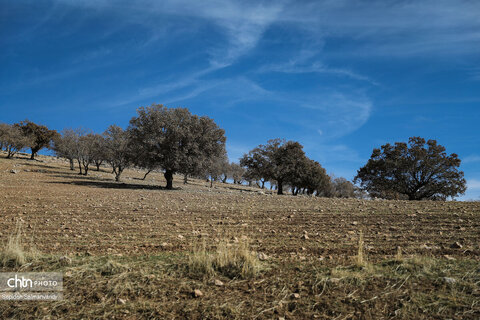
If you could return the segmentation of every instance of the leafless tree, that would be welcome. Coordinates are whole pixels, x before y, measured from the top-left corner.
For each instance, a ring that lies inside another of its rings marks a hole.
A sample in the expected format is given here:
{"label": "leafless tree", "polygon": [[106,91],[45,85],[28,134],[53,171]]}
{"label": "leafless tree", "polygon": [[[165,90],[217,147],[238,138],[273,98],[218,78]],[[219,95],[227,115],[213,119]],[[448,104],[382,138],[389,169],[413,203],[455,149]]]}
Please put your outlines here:
{"label": "leafless tree", "polygon": [[5,124],[1,124],[0,131],[0,136],[1,144],[7,153],[7,158],[11,158],[18,152],[28,147],[32,142],[31,137],[25,135],[18,124],[11,125]]}
{"label": "leafless tree", "polygon": [[112,166],[116,181],[120,181],[121,175],[125,169],[131,165],[133,161],[133,157],[131,145],[128,131],[125,131],[121,128],[115,125],[111,125],[104,133],[105,141],[105,153],[107,162]]}

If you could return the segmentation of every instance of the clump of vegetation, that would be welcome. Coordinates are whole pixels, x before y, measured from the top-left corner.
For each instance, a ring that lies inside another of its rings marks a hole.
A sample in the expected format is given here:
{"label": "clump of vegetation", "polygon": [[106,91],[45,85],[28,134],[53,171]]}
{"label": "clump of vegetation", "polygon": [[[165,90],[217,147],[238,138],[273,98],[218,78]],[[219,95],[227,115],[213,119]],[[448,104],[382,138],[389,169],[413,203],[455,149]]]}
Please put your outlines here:
{"label": "clump of vegetation", "polygon": [[189,258],[188,265],[188,269],[191,274],[205,276],[211,276],[218,273],[233,279],[238,278],[245,279],[254,277],[259,274],[264,267],[254,252],[250,250],[248,241],[242,240],[237,243],[229,243],[228,240],[221,240],[215,251],[209,252],[204,244],[200,247],[195,247]]}
{"label": "clump of vegetation", "polygon": [[117,262],[110,259],[104,263],[100,265],[97,269],[97,271],[99,271],[102,276],[110,276],[128,271],[127,267]]}
{"label": "clump of vegetation", "polygon": [[38,256],[38,252],[32,246],[28,251],[25,247],[23,240],[23,236],[22,229],[20,224],[18,224],[15,233],[9,237],[6,243],[3,247],[0,252],[0,267],[6,268],[13,268],[21,266],[28,262],[35,260]]}
{"label": "clump of vegetation", "polygon": [[363,267],[366,266],[367,262],[364,253],[364,240],[363,231],[360,231],[359,239],[358,244],[358,250],[357,255],[355,258],[356,265],[359,267]]}

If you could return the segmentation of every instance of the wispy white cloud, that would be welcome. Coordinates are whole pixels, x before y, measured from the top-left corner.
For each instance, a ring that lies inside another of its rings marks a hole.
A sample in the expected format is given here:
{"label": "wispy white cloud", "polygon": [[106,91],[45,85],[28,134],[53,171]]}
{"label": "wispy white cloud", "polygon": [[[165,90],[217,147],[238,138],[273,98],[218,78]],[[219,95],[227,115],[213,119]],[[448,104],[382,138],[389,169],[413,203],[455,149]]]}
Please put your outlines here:
{"label": "wispy white cloud", "polygon": [[479,190],[480,188],[480,180],[476,179],[467,179],[467,188],[471,190]]}
{"label": "wispy white cloud", "polygon": [[311,119],[316,121],[315,126],[315,130],[321,130],[324,136],[331,138],[339,137],[353,132],[364,125],[368,120],[372,111],[373,104],[370,99],[361,93],[350,92],[348,93],[333,90],[331,91],[317,92],[314,95],[298,99],[291,99],[293,104],[295,100],[299,106],[308,110],[308,114],[314,113],[318,116]]}
{"label": "wispy white cloud", "polygon": [[468,163],[475,163],[480,162],[480,156],[476,155],[471,155],[466,157],[461,161],[465,164]]}
{"label": "wispy white cloud", "polygon": [[254,48],[269,25],[275,21],[284,6],[284,1],[277,1],[273,3],[230,0],[221,1],[213,0],[208,1],[174,0],[157,1],[153,0],[140,0],[133,2],[122,1],[114,2],[109,1],[85,0],[76,1],[66,0],[55,0],[61,3],[74,6],[80,6],[97,10],[107,10],[114,11],[125,16],[129,22],[133,22],[145,25],[152,30],[153,40],[159,40],[157,29],[160,29],[158,25],[158,19],[167,16],[192,18],[188,22],[193,23],[192,19],[199,19],[207,22],[217,27],[220,33],[225,37],[225,41],[207,49],[211,56],[211,66],[218,68],[228,66],[250,50]]}
{"label": "wispy white cloud", "polygon": [[336,68],[327,66],[317,58],[319,52],[311,50],[302,50],[297,54],[290,58],[287,62],[266,64],[260,67],[257,72],[261,73],[270,72],[274,72],[298,74],[307,73],[319,73],[330,74],[345,77],[356,80],[365,81],[373,85],[379,85],[377,82],[366,76],[357,73],[351,70],[344,68]]}
{"label": "wispy white cloud", "polygon": [[285,12],[284,19],[294,24],[301,24],[303,28],[313,33],[320,33],[325,37],[347,37],[358,40],[357,45],[336,54],[356,55],[363,54],[371,56],[385,55],[396,57],[426,54],[432,55],[467,54],[477,54],[480,41],[480,21],[477,16],[480,11],[480,2],[470,1],[431,0],[421,1],[378,1],[365,3],[361,1],[339,0],[335,1],[313,2],[300,6],[291,5]]}
{"label": "wispy white cloud", "polygon": [[[219,41],[207,43],[199,49],[208,55],[208,65],[203,68],[184,72],[174,80],[170,77],[158,78],[142,85],[114,101],[111,106],[130,104],[152,99],[166,103],[180,102],[217,91],[224,95],[224,106],[234,106],[246,101],[273,101],[279,104],[288,103],[296,106],[295,112],[284,112],[285,121],[295,122],[322,134],[323,138],[334,138],[353,132],[365,124],[371,115],[373,106],[372,100],[364,93],[346,87],[308,93],[284,93],[271,88],[266,90],[249,78],[248,70],[225,78],[211,76],[216,72],[234,64],[257,48],[268,28],[290,31],[290,36],[280,40],[289,45],[287,58],[258,63],[252,68],[258,72],[278,72],[294,74],[313,73],[329,74],[372,84],[379,84],[369,76],[359,73],[349,67],[342,67],[339,61],[334,67],[327,63],[324,44],[342,38],[350,39],[346,48],[329,50],[333,55],[363,55],[367,57],[382,55],[396,58],[417,55],[429,55],[471,54],[477,52],[480,41],[480,20],[477,15],[480,10],[480,3],[472,1],[429,0],[420,2],[402,1],[389,1],[365,2],[343,0],[299,3],[295,1],[260,2],[233,0],[218,1],[168,0],[164,1],[142,0],[131,2],[125,1],[55,0],[63,4],[88,8],[97,12],[104,10],[113,11],[125,18],[127,22],[143,25],[151,32],[150,44],[162,41],[168,34],[158,22],[168,18],[196,26],[207,26]],[[313,41],[302,41],[302,46],[296,46],[296,36]],[[186,28],[184,32],[199,32]],[[319,116],[300,116],[314,113]],[[243,87],[250,89],[247,95]]]}

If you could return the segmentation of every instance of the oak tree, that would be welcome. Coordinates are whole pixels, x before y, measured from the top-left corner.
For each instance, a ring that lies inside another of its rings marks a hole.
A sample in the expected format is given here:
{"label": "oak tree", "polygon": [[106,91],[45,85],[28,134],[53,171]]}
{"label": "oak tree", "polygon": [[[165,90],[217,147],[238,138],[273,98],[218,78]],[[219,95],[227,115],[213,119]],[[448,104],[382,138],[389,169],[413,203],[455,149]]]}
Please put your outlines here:
{"label": "oak tree", "polygon": [[411,200],[420,200],[424,199],[443,200],[463,194],[466,190],[466,182],[463,172],[459,170],[461,161],[455,153],[447,155],[445,147],[438,144],[436,140],[426,140],[420,137],[411,137],[408,143],[402,142],[397,142],[393,145],[388,143],[373,150],[371,157],[365,166],[359,169],[354,181],[359,183],[362,188],[368,192],[371,196],[385,198],[405,198]]}
{"label": "oak tree", "polygon": [[205,163],[211,161],[225,153],[225,141],[224,130],[218,127],[212,119],[204,116],[200,117],[192,114],[186,108],[168,108],[162,105],[154,105],[137,109],[138,116],[131,119],[129,129],[133,145],[139,145],[142,151],[139,156],[143,158],[139,163],[146,167],[160,167],[164,169],[164,176],[167,182],[166,189],[173,189],[173,174],[196,172],[206,167]]}
{"label": "oak tree", "polygon": [[19,123],[18,126],[22,131],[24,136],[29,137],[29,146],[31,150],[31,160],[34,160],[36,154],[42,149],[49,146],[53,139],[58,135],[57,131],[48,129],[48,127],[41,125],[35,123],[28,120],[26,120]]}

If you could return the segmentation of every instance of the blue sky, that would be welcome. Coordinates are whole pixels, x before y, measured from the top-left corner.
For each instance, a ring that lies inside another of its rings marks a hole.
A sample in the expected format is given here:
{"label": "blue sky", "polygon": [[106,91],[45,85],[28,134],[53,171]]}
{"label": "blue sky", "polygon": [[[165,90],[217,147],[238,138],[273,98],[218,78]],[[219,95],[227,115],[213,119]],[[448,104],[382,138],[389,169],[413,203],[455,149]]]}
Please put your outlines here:
{"label": "blue sky", "polygon": [[244,1],[146,0],[128,1],[84,0],[56,0],[48,1],[0,0],[0,121],[11,123],[27,118],[59,130],[68,127],[85,127],[101,133],[111,123],[127,126],[137,107],[158,103],[173,107],[188,107],[193,113],[211,116],[226,131],[229,156],[233,161],[256,145],[277,137],[301,141],[308,156],[319,161],[330,173],[351,179],[369,157],[373,148],[386,142],[405,141],[412,135],[436,139],[451,153],[458,153],[470,188],[462,199],[480,199],[480,2],[432,0],[416,1]]}

